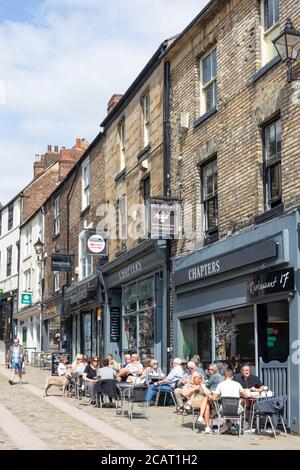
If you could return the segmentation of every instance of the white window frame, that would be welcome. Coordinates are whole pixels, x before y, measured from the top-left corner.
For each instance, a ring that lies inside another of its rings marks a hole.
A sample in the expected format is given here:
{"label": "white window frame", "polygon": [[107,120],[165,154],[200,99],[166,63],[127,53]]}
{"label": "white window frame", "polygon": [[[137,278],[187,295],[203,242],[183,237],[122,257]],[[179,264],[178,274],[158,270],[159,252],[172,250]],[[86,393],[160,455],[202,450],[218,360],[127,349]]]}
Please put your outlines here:
{"label": "white window frame", "polygon": [[125,120],[123,120],[119,125],[119,135],[120,155],[120,166],[119,170],[122,171],[124,168],[125,170],[126,160],[126,156],[125,137]]}
{"label": "white window frame", "polygon": [[[213,109],[217,108],[217,74],[218,70],[217,63],[217,47],[215,46],[209,50],[203,57],[201,57],[199,65],[200,71],[200,117]],[[210,79],[207,83],[203,84],[203,63],[205,59],[215,51],[216,53],[216,72],[215,76]],[[206,109],[206,90],[212,85],[214,85],[215,101],[214,106],[210,109]]]}
{"label": "white window frame", "polygon": [[[272,41],[280,32],[280,21],[274,22],[269,28],[265,30],[265,0],[261,0],[260,6],[261,12],[261,22],[260,26],[261,32],[261,66],[265,65],[269,62],[275,57],[276,57],[277,53],[276,49],[272,42]],[[279,13],[280,11],[280,0],[279,1]]]}
{"label": "white window frame", "polygon": [[119,213],[120,217],[119,218],[120,222],[119,231],[119,236],[121,240],[126,240],[127,238],[127,203],[126,196],[124,195],[119,198]]}
{"label": "white window frame", "polygon": [[89,206],[90,202],[90,162],[89,157],[82,165],[82,210],[86,209]]}
{"label": "white window frame", "polygon": [[29,270],[24,271],[24,292],[31,292],[32,290],[32,286],[31,281],[32,283],[32,278],[31,269],[27,269]]}
{"label": "white window frame", "polygon": [[61,205],[61,201],[60,194],[59,194],[55,196],[54,203],[54,236],[60,234],[60,223]]}
{"label": "white window frame", "polygon": [[60,288],[60,275],[59,271],[55,271],[53,272],[54,280],[54,293],[59,292]]}
{"label": "white window frame", "polygon": [[86,255],[85,249],[86,239],[86,231],[84,231],[79,234],[79,255],[78,259],[79,265],[79,280],[82,280],[88,277],[92,274],[93,274],[93,260],[91,255]]}
{"label": "white window frame", "polygon": [[149,92],[143,96],[142,99],[143,123],[143,131],[144,149],[150,142],[150,94]]}
{"label": "white window frame", "polygon": [[25,254],[25,258],[31,256],[32,252],[32,227],[30,226],[26,228],[25,237],[25,243],[26,247]]}

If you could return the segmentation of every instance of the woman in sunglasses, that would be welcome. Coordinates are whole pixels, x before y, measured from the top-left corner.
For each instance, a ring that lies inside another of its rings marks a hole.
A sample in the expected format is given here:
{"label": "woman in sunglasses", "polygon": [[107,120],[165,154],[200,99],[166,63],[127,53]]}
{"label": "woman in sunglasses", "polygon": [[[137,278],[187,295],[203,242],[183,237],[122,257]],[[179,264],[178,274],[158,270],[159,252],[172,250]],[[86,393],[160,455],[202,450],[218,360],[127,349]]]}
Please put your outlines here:
{"label": "woman in sunglasses", "polygon": [[97,379],[97,375],[99,367],[99,359],[95,356],[93,356],[91,360],[90,364],[87,365],[83,374],[83,380],[87,386],[91,399],[91,400],[92,405],[95,401],[95,397],[94,388],[95,382]]}

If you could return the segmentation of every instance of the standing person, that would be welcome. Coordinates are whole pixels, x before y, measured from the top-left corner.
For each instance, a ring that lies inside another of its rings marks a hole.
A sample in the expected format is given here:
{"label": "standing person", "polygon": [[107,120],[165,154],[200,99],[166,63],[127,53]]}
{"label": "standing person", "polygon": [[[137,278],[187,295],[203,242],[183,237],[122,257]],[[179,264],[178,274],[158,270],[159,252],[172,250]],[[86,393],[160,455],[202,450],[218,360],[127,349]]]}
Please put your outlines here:
{"label": "standing person", "polygon": [[9,379],[9,384],[13,385],[14,383],[15,373],[17,372],[19,376],[19,383],[22,384],[22,373],[23,353],[23,349],[21,345],[19,343],[19,339],[15,338],[13,344],[9,349],[8,354],[8,361],[12,370],[11,377],[10,381]]}

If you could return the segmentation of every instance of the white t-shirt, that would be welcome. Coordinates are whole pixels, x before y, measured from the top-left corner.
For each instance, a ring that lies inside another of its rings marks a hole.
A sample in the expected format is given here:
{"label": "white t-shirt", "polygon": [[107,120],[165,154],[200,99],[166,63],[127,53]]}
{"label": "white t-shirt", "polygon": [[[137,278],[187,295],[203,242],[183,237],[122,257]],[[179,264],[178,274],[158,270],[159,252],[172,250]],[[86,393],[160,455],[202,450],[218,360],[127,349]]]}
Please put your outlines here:
{"label": "white t-shirt", "polygon": [[57,370],[58,376],[62,376],[65,375],[67,371],[67,367],[63,363],[59,363],[58,368],[57,366]]}
{"label": "white t-shirt", "polygon": [[216,394],[221,395],[222,399],[224,397],[231,397],[240,398],[240,392],[244,390],[243,389],[240,383],[234,381],[229,379],[230,380],[225,380],[218,384],[216,389],[215,392]]}

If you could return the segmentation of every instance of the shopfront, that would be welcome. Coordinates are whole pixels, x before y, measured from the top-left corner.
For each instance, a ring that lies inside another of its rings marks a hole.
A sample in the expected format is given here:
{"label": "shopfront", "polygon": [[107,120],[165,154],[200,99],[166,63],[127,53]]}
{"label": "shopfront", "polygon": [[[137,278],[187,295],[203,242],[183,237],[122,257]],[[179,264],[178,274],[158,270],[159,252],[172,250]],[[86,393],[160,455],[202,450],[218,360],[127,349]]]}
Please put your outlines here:
{"label": "shopfront", "polygon": [[20,340],[20,342],[26,352],[27,360],[30,361],[31,360],[31,356],[34,351],[41,351],[41,314],[40,303],[39,303],[23,309],[14,316],[14,320],[16,327],[16,335]]}
{"label": "shopfront", "polygon": [[156,357],[161,364],[166,364],[166,314],[166,289],[165,252],[164,247],[158,247],[157,242],[146,241],[114,261],[101,268],[107,293],[108,303],[106,309],[105,321],[106,343],[106,353],[111,353],[121,361],[125,353],[136,352],[141,355],[145,354],[149,357]]}
{"label": "shopfront", "polygon": [[66,289],[64,297],[64,307],[65,319],[62,333],[66,335],[67,349],[71,354],[73,359],[77,353],[81,353],[90,357],[94,355],[103,357],[103,310],[100,285],[97,275],[93,275],[88,278]]}
{"label": "shopfront", "polygon": [[299,432],[299,402],[292,391],[294,386],[299,390],[299,361],[295,360],[299,346],[299,337],[298,246],[298,225],[299,213],[295,212],[231,237],[189,255],[174,260],[174,354],[187,358],[198,353],[204,363],[221,362],[226,366],[233,356],[238,356],[241,362],[251,362],[253,369],[276,394],[288,394],[288,406],[286,417],[290,426]]}
{"label": "shopfront", "polygon": [[61,296],[45,301],[43,305],[43,320],[42,343],[42,350],[52,352],[60,351],[61,349],[62,338],[61,335],[61,309],[62,307]]}

